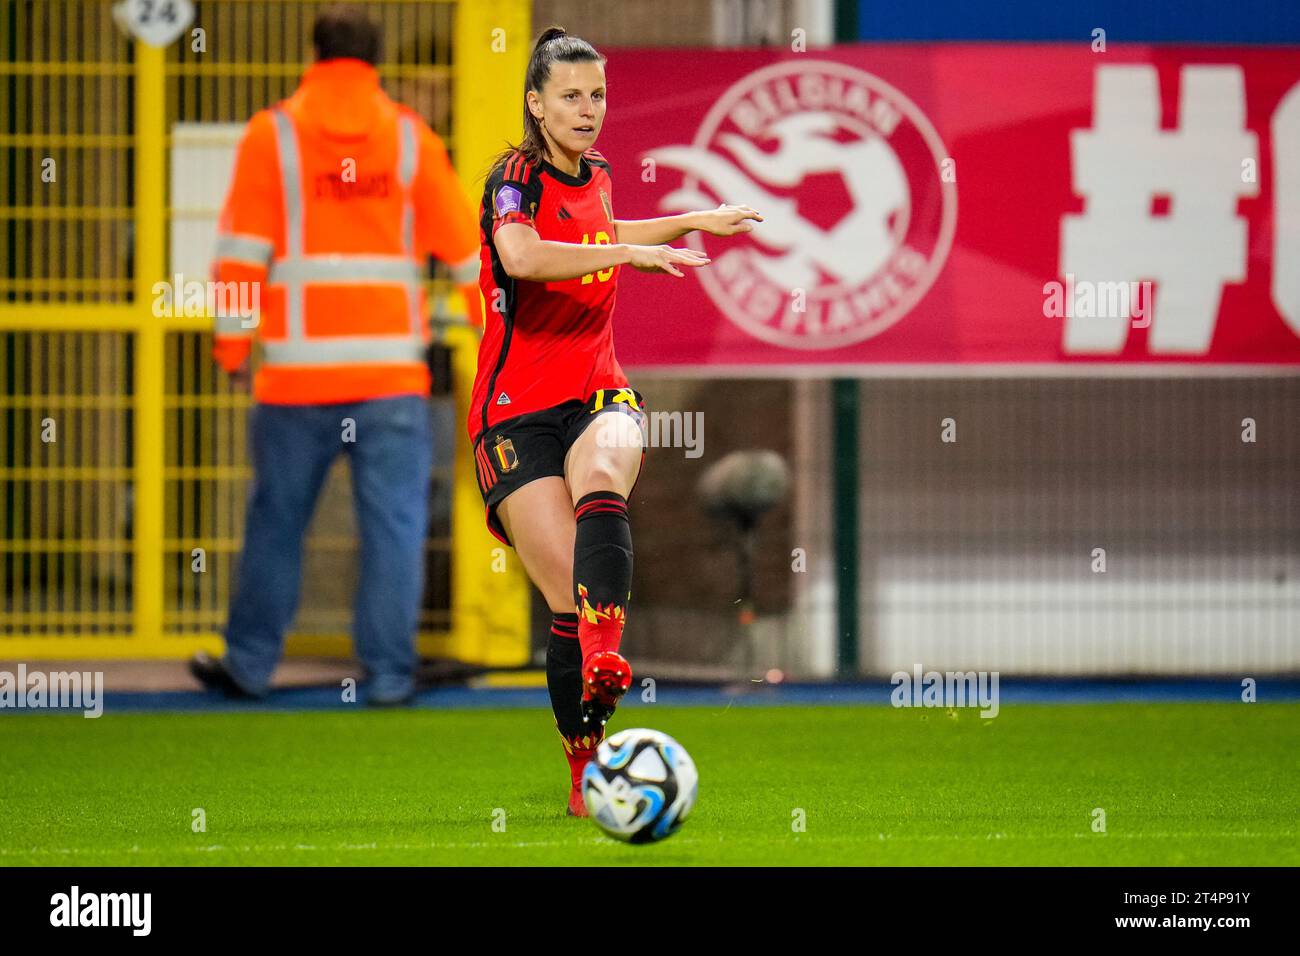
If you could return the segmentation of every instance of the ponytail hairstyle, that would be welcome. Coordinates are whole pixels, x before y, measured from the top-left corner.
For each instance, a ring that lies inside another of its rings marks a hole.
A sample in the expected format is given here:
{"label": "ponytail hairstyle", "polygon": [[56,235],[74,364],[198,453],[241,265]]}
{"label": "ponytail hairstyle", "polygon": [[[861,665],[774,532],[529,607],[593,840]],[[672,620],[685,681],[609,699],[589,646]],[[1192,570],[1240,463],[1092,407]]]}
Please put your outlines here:
{"label": "ponytail hairstyle", "polygon": [[585,40],[569,34],[561,27],[551,26],[540,35],[533,49],[527,66],[524,91],[523,138],[517,146],[509,145],[493,159],[485,176],[491,176],[516,150],[522,153],[530,164],[537,164],[548,156],[549,152],[541,126],[528,108],[527,93],[531,90],[540,94],[550,77],[553,65],[557,63],[598,62],[604,64],[607,59]]}

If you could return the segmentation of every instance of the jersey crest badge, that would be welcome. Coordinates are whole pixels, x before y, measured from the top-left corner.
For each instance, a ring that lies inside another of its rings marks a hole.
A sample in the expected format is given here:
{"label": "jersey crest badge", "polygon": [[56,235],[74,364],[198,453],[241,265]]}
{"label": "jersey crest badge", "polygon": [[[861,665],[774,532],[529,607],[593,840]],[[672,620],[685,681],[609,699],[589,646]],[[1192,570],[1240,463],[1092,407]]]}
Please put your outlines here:
{"label": "jersey crest badge", "polygon": [[510,439],[498,435],[493,449],[499,471],[503,474],[510,473],[519,466],[518,456]]}

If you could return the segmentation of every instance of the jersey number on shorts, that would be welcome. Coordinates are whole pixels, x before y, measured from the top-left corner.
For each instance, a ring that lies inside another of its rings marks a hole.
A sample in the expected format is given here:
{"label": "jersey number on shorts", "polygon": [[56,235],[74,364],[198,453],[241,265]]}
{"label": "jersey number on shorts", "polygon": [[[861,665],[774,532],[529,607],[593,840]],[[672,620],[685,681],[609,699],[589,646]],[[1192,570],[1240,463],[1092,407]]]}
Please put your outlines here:
{"label": "jersey number on shorts", "polygon": [[[621,388],[617,389],[600,389],[595,392],[593,406],[589,414],[594,414],[606,406],[621,403],[625,404],[635,411],[641,411],[636,399],[634,390],[630,388]],[[613,393],[610,398],[606,399],[607,393]]]}

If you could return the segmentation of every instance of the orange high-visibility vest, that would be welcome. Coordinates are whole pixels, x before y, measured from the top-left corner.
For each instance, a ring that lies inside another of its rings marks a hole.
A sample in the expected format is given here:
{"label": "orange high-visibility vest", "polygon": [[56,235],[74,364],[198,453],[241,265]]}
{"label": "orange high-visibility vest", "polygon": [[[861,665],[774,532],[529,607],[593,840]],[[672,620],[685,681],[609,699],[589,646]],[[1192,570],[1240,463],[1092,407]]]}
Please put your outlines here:
{"label": "orange high-visibility vest", "polygon": [[254,336],[262,343],[262,362],[253,385],[256,400],[274,404],[323,404],[430,392],[426,352],[429,336],[423,280],[429,254],[447,262],[476,314],[479,247],[475,217],[439,138],[413,113],[385,96],[374,68],[358,60],[340,59],[314,64],[292,97],[252,117],[239,146],[231,186],[219,222],[213,275],[221,283],[245,282],[257,285],[258,315],[252,316],[221,308],[236,297],[216,297],[214,357],[229,371],[248,358]]}

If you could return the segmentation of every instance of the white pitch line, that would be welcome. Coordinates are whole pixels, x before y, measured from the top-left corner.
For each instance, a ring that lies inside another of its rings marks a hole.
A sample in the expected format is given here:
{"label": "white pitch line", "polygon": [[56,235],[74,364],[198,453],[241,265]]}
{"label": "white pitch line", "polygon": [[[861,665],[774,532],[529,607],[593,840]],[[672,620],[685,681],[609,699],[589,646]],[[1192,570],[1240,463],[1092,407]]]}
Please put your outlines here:
{"label": "white pitch line", "polygon": [[576,842],[570,841],[485,841],[450,843],[405,844],[344,844],[336,846],[296,845],[262,845],[228,846],[224,845],[186,846],[112,848],[94,847],[66,847],[0,848],[0,856],[14,856],[48,854],[70,855],[74,854],[95,855],[107,855],[127,853],[165,853],[180,850],[202,853],[231,852],[248,853],[263,852],[314,851],[334,852],[341,851],[400,851],[513,847],[511,848],[577,846],[608,843],[603,837]]}
{"label": "white pitch line", "polygon": [[[610,841],[602,836],[580,841],[487,841],[410,844],[342,844],[337,846],[297,845],[248,845],[236,847],[221,845],[114,848],[69,848],[35,847],[28,849],[0,848],[0,856],[52,854],[65,855],[101,855],[173,852],[178,849],[201,853],[236,852],[243,853],[305,851],[319,852],[360,851],[474,849],[488,848],[571,847],[587,845],[608,845]],[[938,834],[917,834],[911,835],[877,834],[874,840],[866,835],[819,835],[799,834],[793,842],[801,842],[800,837],[807,838],[808,843],[854,842],[983,841],[1010,839],[1024,840],[1093,839],[1097,838],[1120,839],[1252,838],[1271,839],[1296,839],[1300,834],[1290,832],[1268,833],[1242,831],[1133,833],[1132,832],[1035,834],[993,833],[982,835]],[[704,843],[701,839],[685,840],[677,839],[667,845],[674,847],[696,846]],[[746,845],[742,842],[736,842],[738,848]],[[718,842],[726,843],[720,836]]]}

